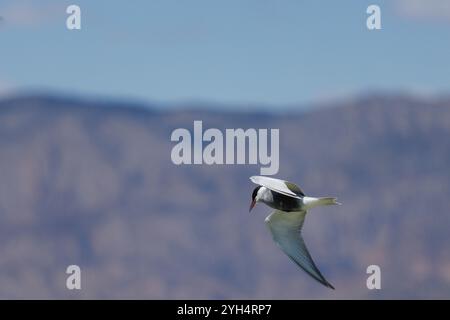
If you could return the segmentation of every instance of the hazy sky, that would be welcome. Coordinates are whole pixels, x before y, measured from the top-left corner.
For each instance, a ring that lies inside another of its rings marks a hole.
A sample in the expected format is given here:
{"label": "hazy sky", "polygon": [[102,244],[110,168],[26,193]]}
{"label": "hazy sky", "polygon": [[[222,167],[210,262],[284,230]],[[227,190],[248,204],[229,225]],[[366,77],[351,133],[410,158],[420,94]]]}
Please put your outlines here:
{"label": "hazy sky", "polygon": [[[110,97],[131,97],[143,100],[173,103],[187,101],[208,101],[226,103],[260,103],[281,106],[331,100],[369,91],[398,90],[429,94],[450,92],[450,0],[330,1],[200,0],[178,1],[160,0],[134,1],[41,0],[37,1],[0,0],[0,95],[17,91],[37,90]],[[82,11],[82,31],[67,31],[65,23],[67,16],[65,9],[70,4],[78,4]],[[369,4],[379,4],[382,11],[382,31],[369,31],[366,27],[366,9]]]}

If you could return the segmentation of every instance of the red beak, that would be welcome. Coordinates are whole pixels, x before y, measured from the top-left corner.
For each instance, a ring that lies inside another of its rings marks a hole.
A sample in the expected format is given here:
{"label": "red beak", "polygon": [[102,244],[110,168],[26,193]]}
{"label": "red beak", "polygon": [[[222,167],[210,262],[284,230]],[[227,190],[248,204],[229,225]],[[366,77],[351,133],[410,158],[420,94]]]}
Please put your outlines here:
{"label": "red beak", "polygon": [[255,199],[254,201],[253,199],[250,205],[249,212],[253,209],[256,203]]}

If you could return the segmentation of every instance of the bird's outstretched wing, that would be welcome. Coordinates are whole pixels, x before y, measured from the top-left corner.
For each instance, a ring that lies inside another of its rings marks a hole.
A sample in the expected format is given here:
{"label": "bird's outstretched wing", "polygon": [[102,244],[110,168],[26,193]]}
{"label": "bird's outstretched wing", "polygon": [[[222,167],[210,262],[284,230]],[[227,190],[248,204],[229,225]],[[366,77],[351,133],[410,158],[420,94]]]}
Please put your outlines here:
{"label": "bird's outstretched wing", "polygon": [[308,251],[301,234],[301,231],[305,217],[307,211],[291,212],[288,213],[276,210],[265,219],[266,223],[272,234],[273,239],[282,250],[286,254],[300,267],[316,280],[328,287],[334,289],[334,288],[324,277],[316,266]]}
{"label": "bird's outstretched wing", "polygon": [[271,190],[291,197],[298,198],[305,196],[303,192],[296,184],[283,180],[262,176],[253,176],[249,179],[254,183],[263,186]]}

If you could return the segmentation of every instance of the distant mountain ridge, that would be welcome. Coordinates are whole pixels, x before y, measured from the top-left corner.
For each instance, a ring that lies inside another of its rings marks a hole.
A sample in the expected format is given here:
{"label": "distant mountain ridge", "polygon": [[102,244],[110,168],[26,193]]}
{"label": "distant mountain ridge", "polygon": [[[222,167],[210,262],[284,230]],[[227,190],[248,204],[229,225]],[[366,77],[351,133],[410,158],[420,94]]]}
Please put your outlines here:
{"label": "distant mountain ridge", "polygon": [[[97,101],[51,95],[13,97],[0,99],[0,298],[347,298],[450,298],[450,235],[448,231],[450,224],[450,98],[431,99],[379,94],[323,106],[315,109],[282,112],[173,109],[166,111],[155,106],[136,103]],[[258,204],[254,214],[247,214],[252,186],[247,177],[259,172],[258,166],[175,166],[170,159],[171,148],[170,133],[177,128],[192,128],[193,120],[203,120],[204,128],[278,128],[280,132],[280,173],[276,176],[297,182],[307,195],[337,195],[343,205],[336,209],[321,208],[308,213],[304,237],[318,266],[337,289],[334,293],[325,290],[310,279],[275,247],[263,222],[270,209]],[[65,268],[72,263],[80,265],[84,279],[82,292],[74,294],[65,289]],[[365,287],[366,267],[375,263],[382,268],[382,291],[370,291]]]}
{"label": "distant mountain ridge", "polygon": [[[209,102],[205,101],[182,103],[180,102],[170,103],[147,102],[136,99],[131,100],[124,97],[117,99],[98,96],[85,97],[81,95],[68,95],[61,93],[33,93],[27,94],[19,93],[0,96],[0,105],[31,105],[34,101],[42,106],[72,106],[79,107],[88,106],[92,108],[100,107],[107,108],[143,109],[147,111],[173,112],[192,111],[203,111],[223,113],[233,113],[241,111],[245,113],[252,113],[274,114],[281,115],[285,113],[302,113],[312,111],[316,109],[325,109],[339,107],[344,107],[350,105],[363,105],[373,102],[419,104],[427,104],[448,105],[450,99],[450,95],[443,94],[438,96],[423,96],[406,93],[389,93],[376,92],[338,99],[331,101],[313,103],[308,106],[302,105],[297,105],[284,106],[280,108],[276,105],[264,105],[264,108],[259,108],[257,103],[247,104],[234,104],[230,106],[224,103]],[[241,105],[243,110],[238,110]],[[170,108],[163,108],[166,106],[170,106]]]}

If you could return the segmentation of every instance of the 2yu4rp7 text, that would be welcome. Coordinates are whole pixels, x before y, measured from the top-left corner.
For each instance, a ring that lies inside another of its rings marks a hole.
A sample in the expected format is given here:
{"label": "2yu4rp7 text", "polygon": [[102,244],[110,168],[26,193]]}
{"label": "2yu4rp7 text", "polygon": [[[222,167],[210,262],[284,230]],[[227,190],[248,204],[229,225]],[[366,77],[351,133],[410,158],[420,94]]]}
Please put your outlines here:
{"label": "2yu4rp7 text", "polygon": [[209,316],[214,314],[223,315],[260,315],[269,314],[271,309],[271,305],[253,304],[224,304],[220,305],[220,308],[216,307],[208,306],[189,306],[187,303],[182,306],[178,306],[177,315],[193,315],[202,316],[207,319]]}
{"label": "2yu4rp7 text", "polygon": [[271,307],[271,305],[249,305],[237,304],[235,305],[221,305],[221,314],[224,315],[248,315],[255,314],[253,315],[269,314]]}

